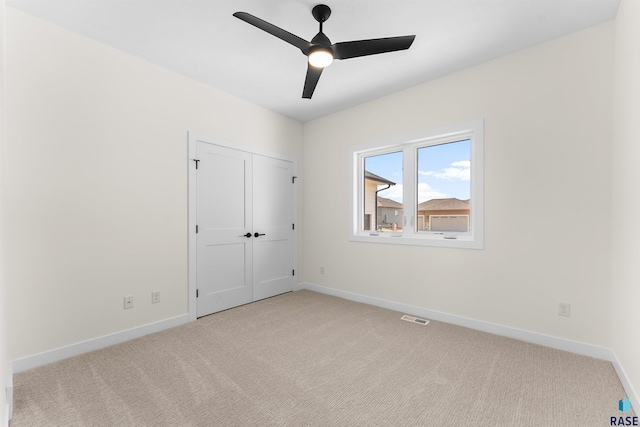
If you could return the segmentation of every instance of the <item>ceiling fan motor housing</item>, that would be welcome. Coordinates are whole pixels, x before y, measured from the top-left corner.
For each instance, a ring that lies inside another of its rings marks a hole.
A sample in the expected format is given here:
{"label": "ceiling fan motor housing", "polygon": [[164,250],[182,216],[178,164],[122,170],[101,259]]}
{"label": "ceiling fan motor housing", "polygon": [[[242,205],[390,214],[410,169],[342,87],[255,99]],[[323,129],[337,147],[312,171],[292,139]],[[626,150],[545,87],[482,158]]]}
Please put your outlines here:
{"label": "ceiling fan motor housing", "polygon": [[323,32],[319,32],[316,36],[314,36],[310,43],[311,45],[311,49],[316,46],[317,46],[323,47],[331,49],[330,48],[332,44],[330,40]]}

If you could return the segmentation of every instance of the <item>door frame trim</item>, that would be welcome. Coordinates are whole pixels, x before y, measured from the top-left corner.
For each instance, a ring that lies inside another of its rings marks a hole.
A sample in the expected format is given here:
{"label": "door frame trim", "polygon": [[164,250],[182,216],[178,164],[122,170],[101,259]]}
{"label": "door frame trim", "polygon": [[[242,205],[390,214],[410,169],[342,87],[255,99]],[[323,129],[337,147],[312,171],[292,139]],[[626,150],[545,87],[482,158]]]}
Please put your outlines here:
{"label": "door frame trim", "polygon": [[[192,161],[196,158],[196,149],[198,141],[259,155],[287,161],[292,163],[294,176],[297,176],[297,159],[290,156],[256,148],[207,136],[197,132],[187,131],[187,138],[188,142],[187,146],[188,194],[188,227],[187,231],[188,239],[188,293],[187,297],[189,322],[197,319],[196,298],[197,272],[196,266],[197,256],[196,226],[197,188],[196,162]],[[298,250],[297,239],[299,229],[297,220],[298,204],[298,180],[293,181],[293,220],[296,227],[293,231],[293,268],[297,271],[297,254]],[[297,288],[295,276],[293,287]]]}

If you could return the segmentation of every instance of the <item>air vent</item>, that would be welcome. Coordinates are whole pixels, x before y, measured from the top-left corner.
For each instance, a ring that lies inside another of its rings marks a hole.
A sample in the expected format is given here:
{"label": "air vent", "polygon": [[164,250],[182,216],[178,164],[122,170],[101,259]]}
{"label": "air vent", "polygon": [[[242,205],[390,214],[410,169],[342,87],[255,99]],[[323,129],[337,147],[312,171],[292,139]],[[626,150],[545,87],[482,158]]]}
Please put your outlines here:
{"label": "air vent", "polygon": [[410,322],[419,324],[424,325],[428,324],[430,322],[428,320],[407,315],[405,315],[400,319],[403,320],[408,321]]}

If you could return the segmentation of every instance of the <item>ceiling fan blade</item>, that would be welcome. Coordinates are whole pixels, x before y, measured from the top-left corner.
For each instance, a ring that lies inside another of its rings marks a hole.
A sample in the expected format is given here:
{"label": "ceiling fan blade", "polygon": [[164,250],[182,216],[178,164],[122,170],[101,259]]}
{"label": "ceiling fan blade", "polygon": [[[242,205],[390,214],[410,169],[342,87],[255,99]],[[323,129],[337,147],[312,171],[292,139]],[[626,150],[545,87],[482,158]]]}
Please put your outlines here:
{"label": "ceiling fan blade", "polygon": [[319,79],[323,70],[323,68],[314,67],[308,64],[308,67],[305,82],[302,98],[311,99],[312,96]]}
{"label": "ceiling fan blade", "polygon": [[346,59],[363,56],[408,49],[415,39],[415,35],[409,36],[404,36],[364,40],[334,43],[333,48],[335,59]]}
{"label": "ceiling fan blade", "polygon": [[270,23],[245,12],[237,12],[232,15],[268,33],[273,35],[294,46],[299,48],[307,56],[309,49],[309,42],[293,34]]}

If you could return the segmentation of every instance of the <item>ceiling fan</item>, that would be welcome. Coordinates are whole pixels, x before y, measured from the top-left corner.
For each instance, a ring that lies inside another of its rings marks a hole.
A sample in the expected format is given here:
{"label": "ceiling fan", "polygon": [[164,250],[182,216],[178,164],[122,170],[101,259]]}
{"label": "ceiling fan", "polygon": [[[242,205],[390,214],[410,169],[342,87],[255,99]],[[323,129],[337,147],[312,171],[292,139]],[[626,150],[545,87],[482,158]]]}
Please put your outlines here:
{"label": "ceiling fan", "polygon": [[415,39],[415,35],[342,42],[332,44],[328,37],[323,33],[323,24],[330,16],[331,10],[327,5],[319,4],[312,9],[312,15],[319,23],[319,33],[309,42],[270,23],[245,12],[237,12],[232,15],[266,32],[271,34],[300,49],[302,53],[308,57],[308,65],[302,98],[311,98],[324,68],[332,63],[333,59],[346,59],[408,49]]}

